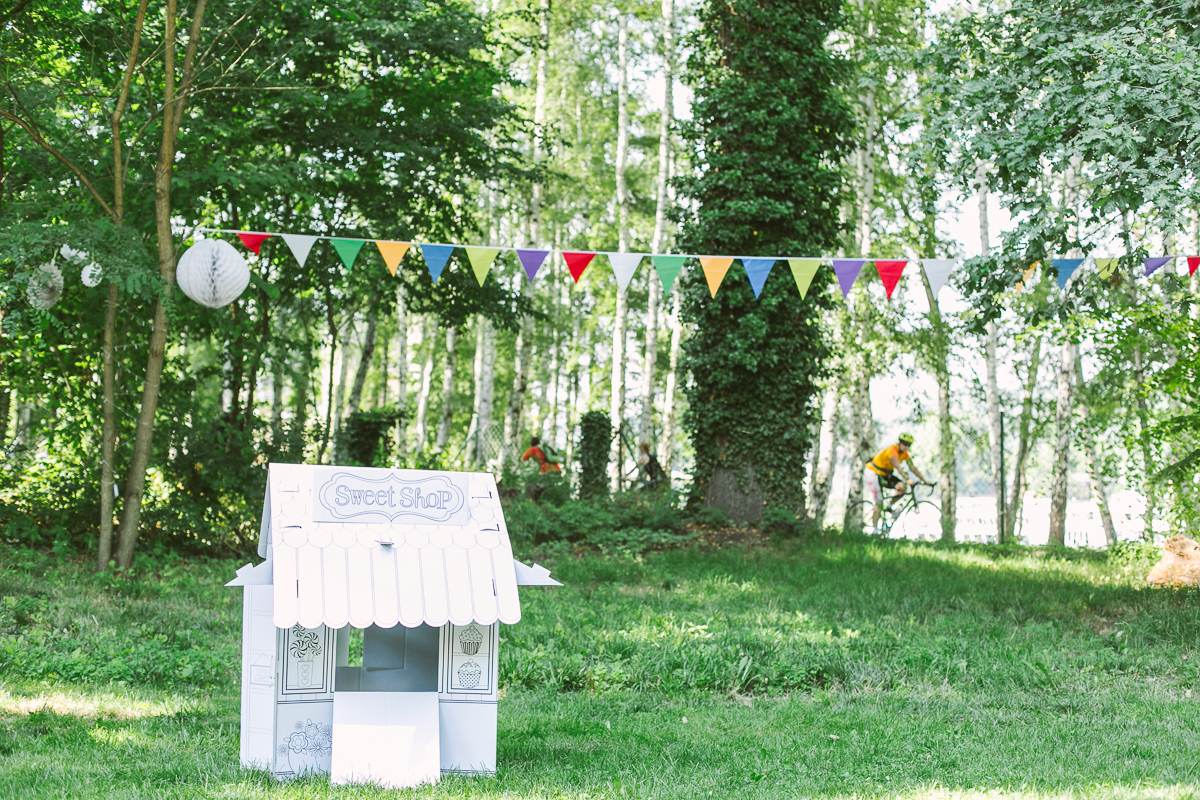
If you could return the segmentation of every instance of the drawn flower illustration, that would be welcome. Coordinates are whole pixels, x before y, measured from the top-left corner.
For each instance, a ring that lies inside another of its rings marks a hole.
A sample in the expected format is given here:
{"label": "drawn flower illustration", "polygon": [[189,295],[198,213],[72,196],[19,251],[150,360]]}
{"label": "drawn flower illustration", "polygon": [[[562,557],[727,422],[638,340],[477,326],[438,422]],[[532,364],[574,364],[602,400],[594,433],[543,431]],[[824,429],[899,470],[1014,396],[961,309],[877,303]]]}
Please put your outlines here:
{"label": "drawn flower illustration", "polygon": [[296,721],[294,725],[295,730],[286,736],[277,749],[278,755],[287,757],[289,766],[293,772],[299,773],[316,769],[328,769],[317,766],[317,760],[330,757],[332,750],[332,725],[316,722],[309,719],[304,722]]}
{"label": "drawn flower illustration", "polygon": [[479,685],[482,674],[481,666],[472,660],[461,665],[457,671],[460,686],[468,689],[475,688]]}
{"label": "drawn flower illustration", "polygon": [[460,647],[465,655],[476,655],[483,640],[482,634],[473,624],[459,634]]}

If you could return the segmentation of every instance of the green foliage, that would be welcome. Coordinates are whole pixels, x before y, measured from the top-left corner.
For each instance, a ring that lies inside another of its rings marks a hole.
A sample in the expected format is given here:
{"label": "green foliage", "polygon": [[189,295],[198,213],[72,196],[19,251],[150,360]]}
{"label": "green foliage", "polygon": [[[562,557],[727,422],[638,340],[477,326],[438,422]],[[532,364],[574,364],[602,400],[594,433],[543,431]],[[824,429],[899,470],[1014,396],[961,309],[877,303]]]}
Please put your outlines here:
{"label": "green foliage", "polygon": [[579,496],[583,498],[600,497],[607,495],[609,486],[607,472],[613,433],[608,415],[601,411],[594,410],[584,413],[580,419],[580,437],[578,449],[578,457],[580,468]]}
{"label": "green foliage", "polygon": [[[705,2],[699,10],[699,28],[692,36],[687,78],[695,88],[694,126],[687,131],[703,166],[696,176],[677,179],[681,194],[695,203],[696,213],[684,219],[678,247],[684,252],[784,256],[821,252],[835,244],[838,231],[837,206],[842,179],[837,165],[852,127],[851,113],[834,87],[845,74],[844,62],[821,46],[838,20],[839,5],[825,0],[752,2]],[[685,385],[689,404],[682,419],[696,451],[692,493],[703,496],[717,466],[732,468],[743,486],[751,469],[769,505],[793,510],[802,507],[806,455],[812,442],[812,400],[827,352],[819,328],[819,315],[828,302],[821,274],[803,301],[785,267],[776,267],[757,300],[744,276],[734,266],[713,299],[698,269],[685,274],[676,290],[684,292],[683,317],[694,329],[685,345],[685,364],[693,379]]]}
{"label": "green foliage", "polygon": [[392,440],[390,435],[398,423],[402,424],[403,412],[393,407],[388,409],[360,410],[353,412],[343,424],[339,437],[339,445],[345,458],[338,463],[350,466],[386,466],[391,449]]}
{"label": "green foliage", "polygon": [[663,546],[680,544],[691,538],[684,530],[685,518],[675,494],[666,491],[652,492],[639,491],[621,493],[601,498],[570,500],[557,504],[546,503],[544,495],[536,504],[523,497],[514,500],[506,509],[506,521],[515,543],[549,553],[576,546],[593,547],[605,552],[635,553]]}

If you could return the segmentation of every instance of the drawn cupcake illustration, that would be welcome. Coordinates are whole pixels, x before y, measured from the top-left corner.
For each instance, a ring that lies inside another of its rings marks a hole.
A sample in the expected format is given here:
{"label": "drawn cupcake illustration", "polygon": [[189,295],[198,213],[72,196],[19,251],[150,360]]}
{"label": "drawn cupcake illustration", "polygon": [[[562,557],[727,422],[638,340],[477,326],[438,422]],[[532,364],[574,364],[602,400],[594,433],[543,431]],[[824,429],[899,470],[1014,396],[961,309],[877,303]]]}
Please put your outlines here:
{"label": "drawn cupcake illustration", "polygon": [[482,673],[481,667],[477,663],[472,660],[461,665],[457,671],[460,687],[467,689],[471,689],[475,688],[479,685]]}
{"label": "drawn cupcake illustration", "polygon": [[467,655],[476,655],[483,640],[483,635],[473,624],[459,634],[460,645],[463,653]]}

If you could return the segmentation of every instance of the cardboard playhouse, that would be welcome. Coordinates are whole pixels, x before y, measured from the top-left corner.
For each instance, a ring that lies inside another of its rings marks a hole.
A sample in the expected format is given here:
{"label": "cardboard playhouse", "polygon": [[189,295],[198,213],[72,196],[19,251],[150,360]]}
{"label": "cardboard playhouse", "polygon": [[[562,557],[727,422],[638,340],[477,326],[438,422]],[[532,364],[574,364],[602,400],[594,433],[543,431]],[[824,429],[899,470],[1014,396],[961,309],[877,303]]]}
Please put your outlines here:
{"label": "cardboard playhouse", "polygon": [[[257,552],[266,561],[242,567],[228,586],[244,586],[240,762],[284,778],[315,772],[329,773],[333,783],[368,782],[397,788],[435,781],[445,772],[492,774],[496,769],[498,625],[520,622],[519,585],[559,585],[542,566],[528,567],[514,560],[494,478],[490,474],[271,464]],[[362,666],[349,666],[351,628],[362,629]]]}

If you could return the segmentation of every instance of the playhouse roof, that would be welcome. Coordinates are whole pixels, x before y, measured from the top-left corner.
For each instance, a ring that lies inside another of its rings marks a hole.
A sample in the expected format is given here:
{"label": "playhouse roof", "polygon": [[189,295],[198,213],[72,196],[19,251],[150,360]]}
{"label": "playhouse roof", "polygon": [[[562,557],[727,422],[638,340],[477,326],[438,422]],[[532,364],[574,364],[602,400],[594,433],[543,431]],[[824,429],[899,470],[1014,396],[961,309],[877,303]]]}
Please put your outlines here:
{"label": "playhouse roof", "polygon": [[273,614],[275,627],[355,626],[362,629],[373,624],[383,627],[501,622],[514,625],[521,615],[512,550],[494,478],[489,474],[271,464],[258,553],[272,562]]}

